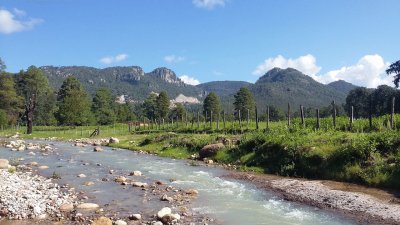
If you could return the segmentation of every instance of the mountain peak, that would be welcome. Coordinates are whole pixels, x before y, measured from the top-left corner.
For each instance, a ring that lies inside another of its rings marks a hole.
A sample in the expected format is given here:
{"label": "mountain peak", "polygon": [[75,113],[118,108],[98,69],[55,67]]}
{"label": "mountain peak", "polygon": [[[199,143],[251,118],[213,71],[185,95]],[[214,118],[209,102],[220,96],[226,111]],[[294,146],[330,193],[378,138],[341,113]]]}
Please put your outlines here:
{"label": "mountain peak", "polygon": [[276,67],[270,70],[258,79],[256,83],[275,82],[303,82],[309,83],[315,80],[312,79],[312,78],[295,69],[291,68],[282,69]]}
{"label": "mountain peak", "polygon": [[175,72],[168,68],[164,67],[160,67],[153,70],[153,71],[149,73],[151,76],[155,76],[160,78],[168,83],[173,83],[180,84],[184,83],[176,76]]}
{"label": "mountain peak", "polygon": [[358,86],[352,84],[343,80],[339,80],[332,82],[326,85],[338,91],[340,91],[346,94],[346,95],[352,90],[358,87]]}

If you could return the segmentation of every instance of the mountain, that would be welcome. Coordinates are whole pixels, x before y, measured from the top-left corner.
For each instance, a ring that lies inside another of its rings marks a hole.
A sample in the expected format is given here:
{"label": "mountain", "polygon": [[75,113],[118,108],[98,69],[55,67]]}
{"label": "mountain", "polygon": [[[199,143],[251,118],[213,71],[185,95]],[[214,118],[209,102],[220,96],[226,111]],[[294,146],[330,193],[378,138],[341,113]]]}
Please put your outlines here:
{"label": "mountain", "polygon": [[288,102],[290,102],[295,111],[301,103],[305,107],[311,107],[315,108],[329,105],[334,99],[338,104],[345,103],[346,93],[335,89],[327,85],[322,84],[297,70],[290,68],[285,69],[275,68],[269,71],[258,79],[255,84],[249,86],[255,97],[260,109],[264,109],[266,104],[275,106],[282,109],[287,109]]}
{"label": "mountain", "polygon": [[358,86],[352,84],[343,80],[337,80],[339,81],[335,81],[328,84],[326,85],[338,91],[345,93],[346,95],[352,90],[358,87]]}
{"label": "mountain", "polygon": [[142,68],[137,66],[121,67],[112,67],[101,69],[91,67],[79,66],[66,66],[64,67],[44,66],[40,68],[49,79],[51,85],[57,89],[60,88],[64,79],[69,76],[75,76],[82,83],[86,90],[92,95],[98,88],[103,87],[109,88],[116,95],[123,99],[133,102],[141,102],[152,92],[158,93],[162,91],[166,91],[171,99],[175,99],[176,102],[180,102],[199,103],[203,97],[204,94],[201,88],[186,84],[181,80],[176,75],[173,71],[167,68],[158,68],[149,73],[145,73]]}
{"label": "mountain", "polygon": [[209,93],[211,92],[215,92],[218,96],[222,97],[232,95],[236,93],[241,87],[246,87],[250,85],[251,85],[251,83],[242,81],[213,81],[211,82],[203,83],[196,86],[198,87],[205,91]]}

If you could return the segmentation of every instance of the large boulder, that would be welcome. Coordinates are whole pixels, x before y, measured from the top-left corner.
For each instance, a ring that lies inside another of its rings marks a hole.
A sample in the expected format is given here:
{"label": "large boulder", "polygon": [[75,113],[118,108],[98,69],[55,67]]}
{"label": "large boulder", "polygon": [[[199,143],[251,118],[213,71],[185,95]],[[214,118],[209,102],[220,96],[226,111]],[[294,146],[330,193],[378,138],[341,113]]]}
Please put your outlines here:
{"label": "large boulder", "polygon": [[9,161],[6,159],[0,159],[0,169],[8,169],[9,165]]}
{"label": "large boulder", "polygon": [[119,143],[120,142],[118,138],[112,137],[109,139],[109,142],[110,144],[115,143]]}
{"label": "large boulder", "polygon": [[106,217],[101,217],[97,219],[92,222],[91,225],[110,225],[114,224],[111,222],[113,221]]}
{"label": "large boulder", "polygon": [[199,155],[201,159],[204,158],[211,157],[216,155],[218,151],[224,148],[224,144],[220,143],[216,143],[218,144],[210,144],[205,146],[200,150]]}

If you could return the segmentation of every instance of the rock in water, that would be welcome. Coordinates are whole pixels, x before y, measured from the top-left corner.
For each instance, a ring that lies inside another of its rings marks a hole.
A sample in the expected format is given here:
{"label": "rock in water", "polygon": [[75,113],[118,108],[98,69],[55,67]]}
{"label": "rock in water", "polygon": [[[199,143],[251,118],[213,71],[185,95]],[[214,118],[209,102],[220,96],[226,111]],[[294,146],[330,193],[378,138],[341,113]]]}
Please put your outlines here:
{"label": "rock in water", "polygon": [[100,147],[98,146],[97,146],[94,148],[94,152],[100,152],[104,150]]}
{"label": "rock in water", "polygon": [[218,143],[216,144],[210,144],[205,146],[200,150],[199,155],[201,159],[204,158],[211,157],[216,155],[218,151],[224,148],[224,145],[222,143]]}
{"label": "rock in water", "polygon": [[81,203],[83,204],[79,204],[77,207],[77,209],[94,209],[99,208],[99,205],[92,203]]}
{"label": "rock in water", "polygon": [[116,225],[126,225],[128,224],[124,221],[122,220],[118,220],[113,223]]}
{"label": "rock in water", "polygon": [[0,159],[0,169],[8,169],[9,165],[9,161],[6,159]]}
{"label": "rock in water", "polygon": [[165,207],[161,209],[157,214],[158,219],[162,219],[164,216],[172,213],[172,211],[169,207]]}
{"label": "rock in water", "polygon": [[130,176],[142,176],[142,175],[141,171],[134,171],[130,173]]}
{"label": "rock in water", "polygon": [[105,217],[101,217],[97,219],[92,222],[91,225],[112,225],[112,221],[109,218]]}
{"label": "rock in water", "polygon": [[133,214],[129,216],[129,219],[132,220],[141,220],[141,215],[139,214]]}
{"label": "rock in water", "polygon": [[86,175],[84,174],[80,174],[76,177],[82,178],[86,178]]}

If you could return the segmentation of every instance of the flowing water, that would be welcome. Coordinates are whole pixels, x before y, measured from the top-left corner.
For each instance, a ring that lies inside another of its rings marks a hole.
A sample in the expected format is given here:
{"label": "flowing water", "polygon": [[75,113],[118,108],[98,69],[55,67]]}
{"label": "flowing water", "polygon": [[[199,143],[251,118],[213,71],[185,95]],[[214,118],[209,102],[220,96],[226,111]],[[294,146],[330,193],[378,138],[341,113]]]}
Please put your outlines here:
{"label": "flowing water", "polygon": [[[141,154],[125,150],[115,150],[105,147],[103,152],[93,152],[93,147],[73,147],[71,143],[59,142],[40,142],[41,144],[52,144],[56,149],[54,153],[47,156],[38,153],[34,156],[28,154],[28,151],[22,152],[16,152],[0,147],[0,158],[14,158],[23,157],[25,163],[35,161],[42,165],[47,165],[50,169],[39,171],[39,173],[46,176],[51,176],[54,171],[62,176],[60,183],[67,183],[78,191],[85,191],[91,201],[107,207],[119,212],[123,215],[135,212],[152,212],[163,207],[164,202],[146,204],[144,196],[137,189],[131,188],[123,189],[124,187],[113,182],[102,182],[101,179],[108,176],[111,180],[115,175],[109,175],[108,171],[112,169],[121,174],[125,174],[138,169],[145,175],[137,179],[144,182],[158,180],[182,189],[194,188],[199,191],[199,197],[191,204],[195,211],[202,214],[206,214],[227,225],[296,224],[312,225],[321,224],[354,224],[353,222],[329,212],[301,204],[285,201],[273,193],[258,189],[254,186],[244,182],[219,178],[227,172],[222,169],[199,166],[192,166],[184,160],[176,160]],[[92,186],[81,185],[86,181],[92,181],[96,184]],[[87,178],[77,178],[77,174],[85,173]]]}

